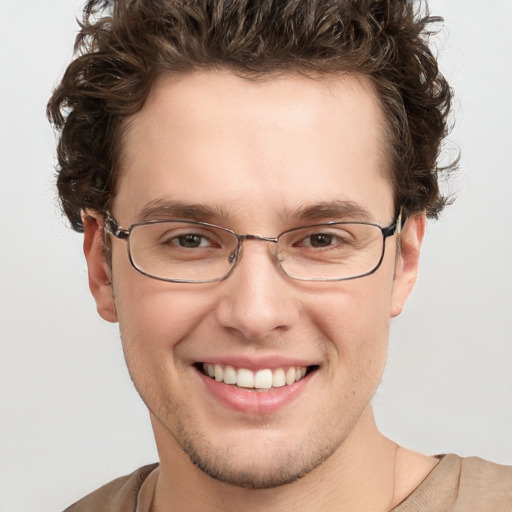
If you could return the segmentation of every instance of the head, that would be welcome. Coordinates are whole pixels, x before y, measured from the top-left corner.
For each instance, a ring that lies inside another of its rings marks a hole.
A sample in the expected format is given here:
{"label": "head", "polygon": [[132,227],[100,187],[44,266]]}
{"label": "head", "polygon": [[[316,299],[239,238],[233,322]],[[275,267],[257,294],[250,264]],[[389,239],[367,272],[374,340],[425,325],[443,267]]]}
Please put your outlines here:
{"label": "head", "polygon": [[76,43],[77,58],[71,63],[48,105],[48,115],[61,134],[58,151],[59,163],[58,186],[63,208],[74,229],[82,231],[82,212],[88,208],[103,213],[111,204],[120,175],[119,162],[127,120],[142,108],[156,81],[160,76],[202,70],[226,70],[250,80],[262,80],[279,74],[296,73],[312,77],[337,73],[362,75],[370,80],[380,101],[386,125],[386,147],[396,206],[402,206],[407,215],[423,213],[436,218],[447,201],[439,193],[437,160],[446,129],[451,93],[428,46],[431,26],[441,20],[418,13],[418,2],[403,0],[280,2],[175,1],[89,0],[85,8],[83,24]]}
{"label": "head", "polygon": [[[60,131],[58,187],[63,207],[74,228],[84,232],[91,287],[101,315],[109,321],[119,321],[127,363],[135,385],[150,410],[162,460],[177,447],[208,475],[235,485],[269,487],[290,482],[312,471],[363,432],[369,404],[384,367],[389,320],[400,312],[414,284],[425,215],[437,217],[446,200],[439,194],[437,160],[450,104],[450,92],[427,45],[429,25],[437,19],[420,16],[412,2],[402,0],[322,2],[127,0],[114,2],[88,1],[74,59],[47,107],[51,119]],[[103,250],[105,212],[110,211],[123,227],[145,220],[176,218],[211,222],[239,232],[271,237],[298,226],[341,220],[391,225],[401,211],[405,222],[403,232],[384,241],[385,253],[379,270],[363,278],[338,282],[294,280],[282,272],[265,243],[246,240],[243,256],[227,280],[200,284],[170,283],[149,278],[130,267],[123,241],[108,237],[109,259]],[[237,389],[208,377],[208,364],[219,373],[229,368],[278,373],[298,368],[296,382],[264,394]]]}

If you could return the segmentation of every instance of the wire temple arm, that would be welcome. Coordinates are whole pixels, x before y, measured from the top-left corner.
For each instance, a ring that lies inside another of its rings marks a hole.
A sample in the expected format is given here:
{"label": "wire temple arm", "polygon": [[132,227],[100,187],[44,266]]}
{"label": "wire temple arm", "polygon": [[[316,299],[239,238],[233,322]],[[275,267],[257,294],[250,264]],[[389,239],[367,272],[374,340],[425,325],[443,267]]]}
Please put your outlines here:
{"label": "wire temple arm", "polygon": [[129,231],[121,228],[113,218],[108,211],[105,221],[105,231],[110,234],[120,239],[127,239],[129,236]]}

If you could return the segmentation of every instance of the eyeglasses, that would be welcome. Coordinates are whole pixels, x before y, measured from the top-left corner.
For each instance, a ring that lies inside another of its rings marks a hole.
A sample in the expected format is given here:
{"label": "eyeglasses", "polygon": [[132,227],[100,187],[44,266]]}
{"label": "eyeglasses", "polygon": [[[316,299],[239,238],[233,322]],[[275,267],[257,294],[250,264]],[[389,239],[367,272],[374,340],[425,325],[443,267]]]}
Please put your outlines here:
{"label": "eyeglasses", "polygon": [[373,273],[379,268],[384,256],[386,239],[401,232],[401,213],[395,221],[387,227],[365,222],[331,222],[294,228],[283,232],[274,238],[249,234],[241,235],[227,228],[208,223],[184,220],[154,220],[133,224],[126,229],[121,227],[108,211],[105,222],[105,232],[127,242],[128,254],[132,266],[143,275],[159,280],[181,283],[204,283],[221,281],[230,275],[242,255],[243,242],[254,241],[266,242],[274,246],[273,256],[275,261],[285,274],[293,279],[313,281],[339,281],[359,278]]}

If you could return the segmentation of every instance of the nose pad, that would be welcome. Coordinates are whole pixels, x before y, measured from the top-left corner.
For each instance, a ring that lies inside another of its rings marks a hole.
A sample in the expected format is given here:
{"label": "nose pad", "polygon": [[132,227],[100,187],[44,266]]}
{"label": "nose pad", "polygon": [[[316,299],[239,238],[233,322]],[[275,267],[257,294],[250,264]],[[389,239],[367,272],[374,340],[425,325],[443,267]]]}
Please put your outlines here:
{"label": "nose pad", "polygon": [[238,249],[234,249],[236,250],[234,251],[228,256],[228,260],[229,264],[233,264],[233,263],[237,258],[239,254],[239,250]]}
{"label": "nose pad", "polygon": [[[278,246],[276,240],[253,236],[254,235],[250,235],[243,241],[247,240],[263,242],[266,242],[270,257],[271,261],[275,264],[276,270],[284,275],[288,275],[284,271],[281,266],[281,262],[283,259],[279,257],[278,250]],[[243,254],[243,244],[239,244],[239,245],[228,257],[228,262],[231,266],[235,262],[235,266],[238,266]]]}

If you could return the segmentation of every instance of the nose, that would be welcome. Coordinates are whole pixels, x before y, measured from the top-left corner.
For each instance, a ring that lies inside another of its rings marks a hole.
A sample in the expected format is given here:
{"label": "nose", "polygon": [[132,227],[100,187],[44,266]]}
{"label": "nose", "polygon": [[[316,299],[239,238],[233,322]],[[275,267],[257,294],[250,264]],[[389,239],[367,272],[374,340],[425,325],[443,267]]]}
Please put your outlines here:
{"label": "nose", "polygon": [[260,341],[274,334],[285,332],[290,329],[300,316],[300,303],[294,288],[294,282],[284,274],[275,261],[271,252],[270,244],[247,240],[244,244],[243,255],[241,255],[233,272],[223,283],[223,295],[217,306],[217,319],[224,328],[237,332],[247,340]]}

